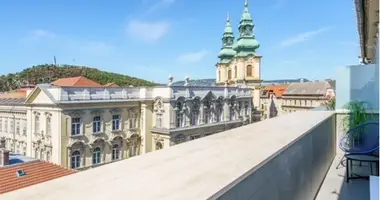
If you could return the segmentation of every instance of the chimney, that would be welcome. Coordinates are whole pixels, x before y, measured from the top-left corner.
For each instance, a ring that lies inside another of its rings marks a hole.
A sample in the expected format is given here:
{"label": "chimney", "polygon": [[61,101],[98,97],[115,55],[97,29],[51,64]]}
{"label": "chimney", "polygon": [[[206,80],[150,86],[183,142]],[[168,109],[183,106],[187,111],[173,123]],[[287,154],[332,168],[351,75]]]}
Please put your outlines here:
{"label": "chimney", "polygon": [[3,166],[5,166],[9,164],[9,151],[4,149],[5,148],[0,148],[0,167]]}

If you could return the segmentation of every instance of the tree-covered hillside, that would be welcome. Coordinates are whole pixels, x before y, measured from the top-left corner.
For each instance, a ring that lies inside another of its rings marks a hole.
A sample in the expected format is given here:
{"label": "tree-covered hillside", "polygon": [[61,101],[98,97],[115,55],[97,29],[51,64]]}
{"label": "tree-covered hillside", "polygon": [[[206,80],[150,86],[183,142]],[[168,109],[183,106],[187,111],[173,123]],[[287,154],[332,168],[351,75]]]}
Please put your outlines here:
{"label": "tree-covered hillside", "polygon": [[25,69],[21,72],[8,74],[9,75],[0,75],[0,92],[8,91],[19,88],[27,84],[32,84],[49,83],[58,79],[63,78],[79,76],[83,76],[90,79],[95,81],[103,85],[107,83],[114,82],[120,86],[127,86],[131,85],[136,86],[154,86],[155,84],[151,82],[141,79],[120,74],[102,71],[97,69],[82,66],[62,65],[58,66],[50,64],[44,64],[35,66]]}

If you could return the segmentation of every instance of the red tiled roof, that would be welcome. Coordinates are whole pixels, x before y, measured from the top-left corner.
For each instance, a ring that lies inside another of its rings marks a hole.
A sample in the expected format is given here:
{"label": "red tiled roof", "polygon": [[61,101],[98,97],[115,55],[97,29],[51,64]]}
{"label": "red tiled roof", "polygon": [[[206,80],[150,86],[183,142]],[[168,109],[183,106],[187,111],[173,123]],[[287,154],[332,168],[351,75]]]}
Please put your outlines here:
{"label": "red tiled roof", "polygon": [[78,87],[102,87],[102,85],[96,82],[86,78],[82,76],[77,76],[79,77],[62,78],[55,81],[51,83],[52,85],[57,86],[61,86]]}
{"label": "red tiled roof", "polygon": [[[64,168],[60,166],[51,163],[40,161],[36,161],[34,162],[30,162],[18,165],[6,167],[0,167],[0,194],[6,193],[12,191],[26,187],[44,182],[75,173],[78,171]],[[17,177],[16,171],[23,169],[26,175],[21,177]]]}
{"label": "red tiled roof", "polygon": [[272,91],[275,95],[277,97],[282,97],[282,96],[286,89],[289,85],[290,84],[283,84],[281,85],[275,85],[267,86],[263,89],[267,91],[268,91],[267,93],[267,97],[269,97],[269,90],[270,91]]}
{"label": "red tiled roof", "polygon": [[109,83],[106,84],[102,86],[104,87],[118,87],[120,86],[113,82]]}
{"label": "red tiled roof", "polygon": [[0,94],[0,99],[19,99],[26,98],[27,91],[26,90],[18,89],[18,90],[7,92]]}

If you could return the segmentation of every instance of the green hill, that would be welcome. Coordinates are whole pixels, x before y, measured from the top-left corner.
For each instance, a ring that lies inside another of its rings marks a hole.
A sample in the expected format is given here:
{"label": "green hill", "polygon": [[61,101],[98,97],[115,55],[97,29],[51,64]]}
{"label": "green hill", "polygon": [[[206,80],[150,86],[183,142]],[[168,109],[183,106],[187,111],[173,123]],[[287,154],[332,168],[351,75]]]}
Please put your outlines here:
{"label": "green hill", "polygon": [[95,81],[103,85],[107,83],[114,82],[120,86],[127,86],[131,85],[136,86],[152,86],[156,85],[152,82],[137,78],[115,73],[107,72],[96,69],[83,66],[62,65],[58,66],[50,64],[44,64],[35,66],[25,69],[21,72],[8,74],[0,76],[0,92],[8,91],[19,88],[27,84],[32,84],[49,83],[58,79],[63,78],[79,76],[83,76],[90,79]]}

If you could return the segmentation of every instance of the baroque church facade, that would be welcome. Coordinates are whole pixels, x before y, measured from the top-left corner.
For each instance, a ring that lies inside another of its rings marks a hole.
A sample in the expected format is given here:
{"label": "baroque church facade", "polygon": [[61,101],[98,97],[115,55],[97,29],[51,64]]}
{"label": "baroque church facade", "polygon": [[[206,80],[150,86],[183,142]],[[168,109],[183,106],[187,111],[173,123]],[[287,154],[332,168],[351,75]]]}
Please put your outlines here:
{"label": "baroque church facade", "polygon": [[253,107],[257,109],[260,104],[260,95],[261,77],[260,68],[262,56],[258,55],[256,51],[260,46],[259,42],[256,40],[254,32],[254,24],[248,6],[248,2],[246,1],[244,6],[244,10],[238,27],[239,35],[236,41],[235,38],[229,14],[227,17],[226,24],[222,39],[222,47],[218,56],[219,60],[216,66],[216,85],[226,85],[230,86],[251,88],[253,97]]}

